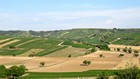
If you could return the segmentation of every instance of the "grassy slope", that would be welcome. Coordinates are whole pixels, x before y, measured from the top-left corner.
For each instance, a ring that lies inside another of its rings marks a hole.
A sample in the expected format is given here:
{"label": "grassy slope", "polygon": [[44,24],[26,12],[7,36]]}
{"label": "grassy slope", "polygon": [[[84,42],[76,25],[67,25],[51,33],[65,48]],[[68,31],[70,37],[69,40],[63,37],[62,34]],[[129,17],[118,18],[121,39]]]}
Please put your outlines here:
{"label": "grassy slope", "polygon": [[41,39],[28,43],[18,47],[21,47],[19,48],[32,49],[43,49],[45,50],[39,53],[35,54],[37,56],[43,56],[56,51],[59,50],[63,49],[64,48],[66,47],[64,46],[58,46],[58,45],[61,41],[56,40],[52,39],[48,39],[40,38]]}
{"label": "grassy slope", "polygon": [[[119,40],[113,43],[114,44],[126,44],[126,43],[130,45],[139,44],[140,44],[139,40],[140,38],[140,29],[118,29],[114,31],[115,30],[109,29],[74,29],[70,30],[65,30],[61,31],[49,32],[50,35],[48,37],[56,38],[59,37],[60,39],[64,39],[67,38],[73,40],[80,40],[87,43],[94,44],[103,44],[103,42],[100,42],[99,39],[100,37],[105,36],[106,36],[106,39],[103,40],[106,42],[110,42],[118,38],[134,38],[134,40]],[[91,35],[95,34],[97,35],[93,36]]]}
{"label": "grassy slope", "polygon": [[28,75],[24,77],[18,78],[21,79],[44,79],[57,78],[66,78],[79,77],[90,77],[97,76],[97,74],[99,74],[104,71],[108,73],[108,75],[113,75],[115,71],[116,70],[90,70],[92,71],[78,72],[71,72],[57,73],[52,73],[38,72],[30,72],[29,75]]}
{"label": "grassy slope", "polygon": [[[58,45],[61,41],[53,39],[39,38],[25,37],[18,37],[13,39],[12,39],[5,42],[4,43],[8,42],[15,39],[21,40],[20,41],[6,46],[2,49],[0,49],[0,55],[11,55],[15,54],[18,55],[23,53],[31,49],[43,49],[45,50],[35,55],[38,56],[43,56],[50,53],[63,49],[67,47],[68,46],[58,46]],[[7,49],[8,47],[12,45],[13,46],[15,46],[19,44],[23,43],[27,41],[32,40],[33,39],[38,39],[40,40],[36,40],[22,45],[17,48],[21,48],[19,49],[13,49],[11,50]],[[3,37],[1,37],[1,39],[6,39]]]}

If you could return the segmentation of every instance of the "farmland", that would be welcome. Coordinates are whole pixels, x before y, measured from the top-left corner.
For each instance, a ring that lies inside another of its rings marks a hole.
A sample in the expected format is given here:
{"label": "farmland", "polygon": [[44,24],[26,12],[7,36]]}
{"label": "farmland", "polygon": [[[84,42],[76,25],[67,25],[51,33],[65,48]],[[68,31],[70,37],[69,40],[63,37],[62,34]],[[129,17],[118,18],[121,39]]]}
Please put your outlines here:
{"label": "farmland", "polygon": [[[8,68],[14,65],[25,65],[27,68],[29,73],[26,76],[18,78],[21,79],[39,79],[43,78],[47,79],[52,78],[58,78],[63,77],[61,78],[80,77],[91,77],[95,76],[100,72],[105,71],[109,73],[109,75],[111,75],[116,71],[120,69],[124,69],[128,63],[132,63],[137,66],[140,67],[140,58],[139,54],[140,50],[140,43],[139,39],[140,39],[139,33],[140,35],[140,30],[138,29],[73,29],[71,30],[65,30],[51,31],[43,32],[27,32],[21,31],[22,33],[18,32],[19,34],[12,32],[12,36],[10,32],[9,32],[0,36],[0,65],[4,65]],[[83,61],[90,61],[90,65],[84,65]],[[41,62],[44,62],[44,66],[42,68],[40,65]]]}

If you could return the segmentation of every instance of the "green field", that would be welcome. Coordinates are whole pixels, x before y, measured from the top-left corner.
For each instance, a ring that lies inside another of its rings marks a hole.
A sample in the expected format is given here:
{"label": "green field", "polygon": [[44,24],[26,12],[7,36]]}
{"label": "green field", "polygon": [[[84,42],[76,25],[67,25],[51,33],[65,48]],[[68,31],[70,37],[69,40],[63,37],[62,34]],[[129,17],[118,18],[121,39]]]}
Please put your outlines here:
{"label": "green field", "polygon": [[[12,38],[12,39],[4,41],[5,42],[0,42],[0,45],[7,43],[14,40],[21,40],[16,42],[15,42],[5,46],[1,49],[0,50],[0,55],[11,55],[13,54],[18,55],[26,52],[32,49],[42,49],[44,50],[40,52],[35,54],[35,56],[44,56],[54,52],[60,50],[67,48],[67,46],[71,46],[77,48],[83,48],[87,49],[89,48],[93,48],[95,47],[90,45],[110,44],[109,43],[121,45],[132,45],[139,46],[140,44],[140,40],[139,42],[140,36],[140,29],[72,29],[70,30],[65,30],[47,31],[41,32],[31,31],[9,31],[2,33],[0,31],[1,37],[0,35],[0,40],[3,40],[8,38]],[[15,49],[9,49],[10,46],[14,46],[17,48]],[[62,42],[63,42],[62,46],[57,46]],[[121,39],[117,40],[116,39],[120,38]],[[115,39],[117,41],[114,41]],[[27,42],[30,41],[32,42]],[[32,41],[33,40],[35,41]]]}
{"label": "green field", "polygon": [[38,72],[29,72],[27,76],[18,78],[21,79],[44,79],[57,78],[66,78],[79,77],[93,77],[98,75],[96,74],[100,74],[102,72],[107,72],[109,76],[115,74],[113,73],[117,70],[90,70],[92,71],[78,72],[71,72],[57,73],[52,73]]}
{"label": "green field", "polygon": [[[26,52],[30,50],[31,49],[45,49],[41,52],[34,55],[37,56],[43,56],[54,52],[65,48],[68,46],[58,46],[59,43],[61,43],[61,41],[53,39],[41,38],[25,37],[27,38],[23,37],[16,37],[18,38],[14,38],[10,40],[2,42],[1,44],[3,44],[9,42],[13,40],[20,40],[20,41],[10,44],[6,46],[1,49],[0,50],[0,55],[14,55],[12,54],[18,55]],[[17,48],[10,49],[8,48],[11,46],[13,46],[15,47]],[[17,47],[15,46],[20,45],[18,44],[22,44],[23,45],[21,45]],[[35,40],[30,42],[27,41],[31,41],[29,40]],[[23,42],[29,42],[24,44],[21,43],[25,43]],[[1,38],[5,39],[4,37]],[[36,40],[33,39],[38,39]]]}

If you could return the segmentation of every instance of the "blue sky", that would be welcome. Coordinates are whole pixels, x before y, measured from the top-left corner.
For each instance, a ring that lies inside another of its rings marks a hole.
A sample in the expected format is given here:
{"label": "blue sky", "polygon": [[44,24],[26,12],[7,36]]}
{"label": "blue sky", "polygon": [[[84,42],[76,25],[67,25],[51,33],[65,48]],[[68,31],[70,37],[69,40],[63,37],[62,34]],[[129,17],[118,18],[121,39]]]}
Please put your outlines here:
{"label": "blue sky", "polygon": [[120,28],[140,28],[140,0],[0,0],[0,30],[57,30],[62,29],[81,28],[115,28],[113,27]]}

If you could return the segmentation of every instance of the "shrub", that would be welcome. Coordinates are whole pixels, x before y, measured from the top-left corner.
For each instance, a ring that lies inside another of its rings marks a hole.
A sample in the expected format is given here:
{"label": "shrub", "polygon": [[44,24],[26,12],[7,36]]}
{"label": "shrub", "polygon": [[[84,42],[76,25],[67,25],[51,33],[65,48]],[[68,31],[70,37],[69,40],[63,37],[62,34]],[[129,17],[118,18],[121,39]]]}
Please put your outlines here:
{"label": "shrub", "polygon": [[139,79],[140,79],[140,74],[137,74],[136,78]]}
{"label": "shrub", "polygon": [[99,45],[96,45],[96,47],[97,47],[101,50],[109,50],[111,49],[107,46],[109,45],[103,44]]}
{"label": "shrub", "polygon": [[139,51],[135,50],[134,49],[134,53],[139,53]]}
{"label": "shrub", "polygon": [[132,50],[130,49],[129,48],[128,53],[132,53]]}
{"label": "shrub", "polygon": [[27,69],[24,65],[19,65],[21,66],[13,66],[8,69],[7,68],[6,76],[10,77],[10,79],[17,79],[15,78],[23,75],[26,73]]}
{"label": "shrub", "polygon": [[135,52],[133,56],[136,57],[138,57],[140,55],[136,53]]}
{"label": "shrub", "polygon": [[100,57],[102,57],[100,58],[104,57],[101,53],[99,56]]}
{"label": "shrub", "polygon": [[95,48],[91,48],[90,52],[96,52],[96,49]]}
{"label": "shrub", "polygon": [[84,60],[83,63],[83,64],[87,66],[91,64],[91,61]]}
{"label": "shrub", "polygon": [[127,47],[122,50],[125,52],[127,52]]}
{"label": "shrub", "polygon": [[34,54],[30,54],[29,57],[34,57]]}
{"label": "shrub", "polygon": [[130,66],[132,67],[127,67],[126,69],[118,71],[114,73],[115,75],[114,79],[136,79],[137,75],[140,73],[140,69],[139,71],[138,67],[134,66]]}
{"label": "shrub", "polygon": [[6,72],[7,70],[5,66],[4,65],[0,65],[0,78],[4,78],[6,76]]}
{"label": "shrub", "polygon": [[9,49],[13,49],[17,47],[11,45],[10,47],[9,45]]}
{"label": "shrub", "polygon": [[44,67],[45,63],[46,62],[40,62],[40,66],[43,67]]}
{"label": "shrub", "polygon": [[17,54],[13,54],[13,57],[17,56],[15,55]]}
{"label": "shrub", "polygon": [[124,54],[119,54],[119,58],[120,57],[124,56]]}
{"label": "shrub", "polygon": [[117,48],[117,51],[120,51],[120,48]]}
{"label": "shrub", "polygon": [[91,61],[87,61],[87,65],[90,65],[91,63]]}
{"label": "shrub", "polygon": [[108,73],[104,72],[100,72],[102,73],[98,74],[97,79],[108,79],[109,78]]}
{"label": "shrub", "polygon": [[68,58],[71,58],[71,55],[69,55]]}

